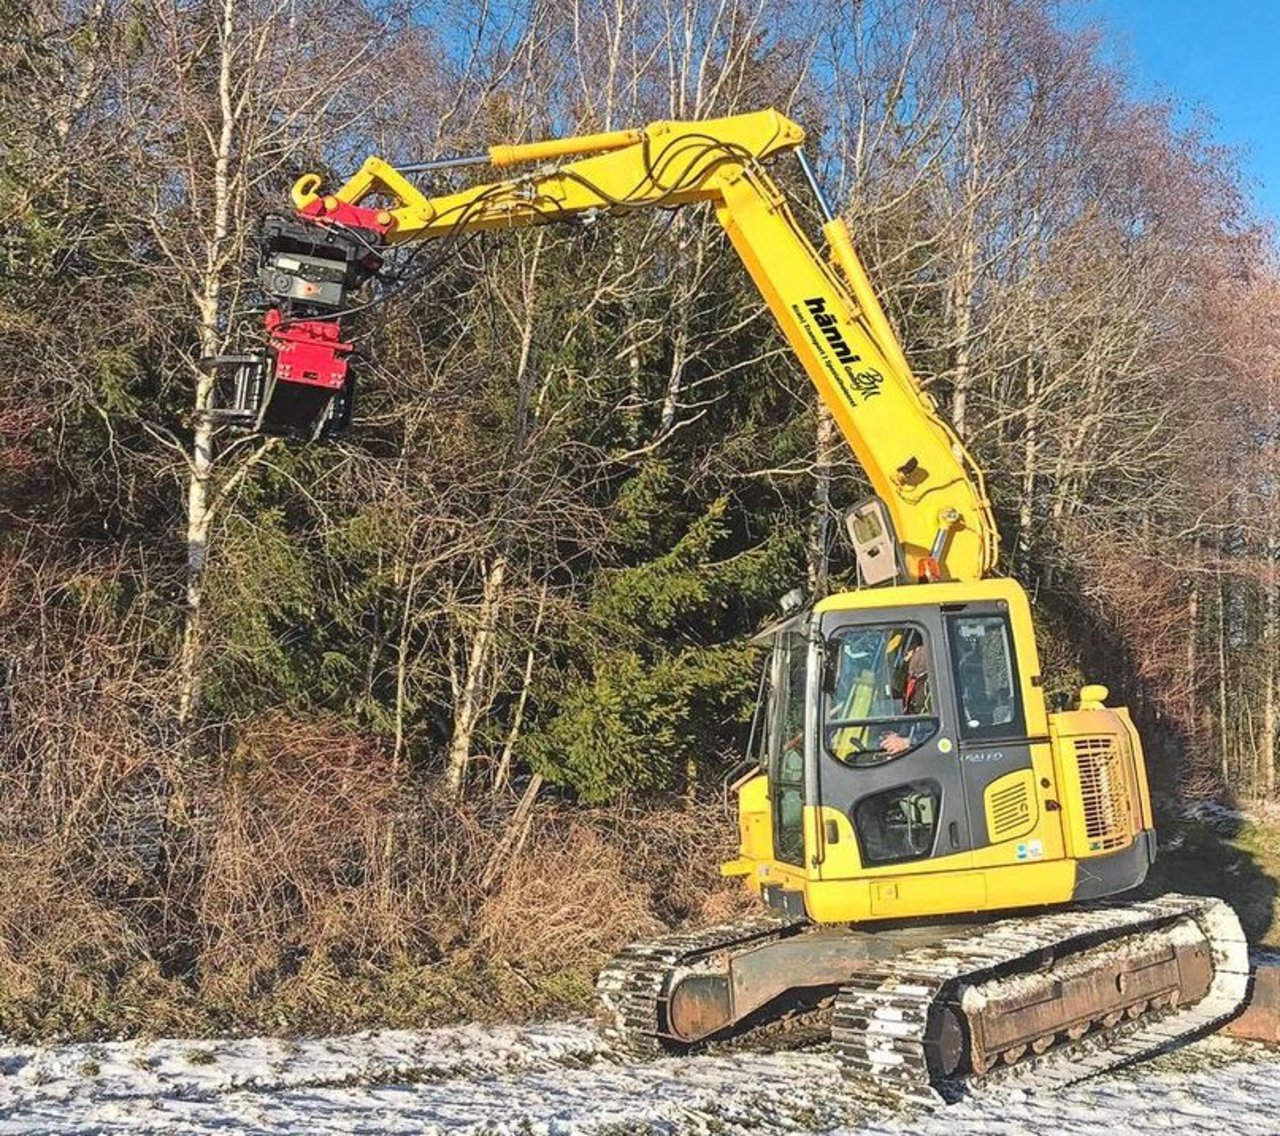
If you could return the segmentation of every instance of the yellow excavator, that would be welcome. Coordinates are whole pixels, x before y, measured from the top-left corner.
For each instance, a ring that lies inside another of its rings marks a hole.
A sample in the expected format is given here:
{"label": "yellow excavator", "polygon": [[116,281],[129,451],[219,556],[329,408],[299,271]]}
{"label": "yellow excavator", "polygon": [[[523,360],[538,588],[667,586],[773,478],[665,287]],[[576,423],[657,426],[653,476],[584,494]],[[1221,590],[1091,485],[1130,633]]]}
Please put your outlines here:
{"label": "yellow excavator", "polygon": [[[266,221],[262,287],[273,299],[265,354],[216,360],[221,398],[211,412],[221,421],[252,430],[323,438],[344,428],[351,407],[347,320],[360,307],[353,293],[381,271],[389,246],[640,210],[709,202],[803,368],[868,476],[875,495],[844,518],[863,587],[823,598],[766,631],[769,665],[749,755],[752,770],[736,783],[741,850],[722,871],[743,878],[763,900],[761,915],[736,923],[635,943],[615,956],[598,976],[598,1007],[608,1036],[628,1050],[683,1050],[805,1009],[829,1008],[832,1036],[854,1091],[879,1099],[945,1100],[990,1080],[1057,1086],[1205,1030],[1237,1010],[1248,984],[1247,948],[1236,915],[1219,900],[1182,896],[1100,903],[1143,882],[1157,848],[1141,742],[1126,709],[1107,705],[1104,686],[1084,686],[1075,709],[1048,709],[1028,597],[1017,581],[995,575],[998,538],[981,471],[915,379],[840,218],[829,208],[801,149],[803,130],[776,111],[493,148],[483,155],[394,167],[374,157],[334,191],[310,174],[293,187],[294,216]],[[795,155],[821,210],[825,257],[811,244],[763,163],[787,151]],[[414,174],[471,165],[520,171],[443,196],[425,196],[410,179]]]}

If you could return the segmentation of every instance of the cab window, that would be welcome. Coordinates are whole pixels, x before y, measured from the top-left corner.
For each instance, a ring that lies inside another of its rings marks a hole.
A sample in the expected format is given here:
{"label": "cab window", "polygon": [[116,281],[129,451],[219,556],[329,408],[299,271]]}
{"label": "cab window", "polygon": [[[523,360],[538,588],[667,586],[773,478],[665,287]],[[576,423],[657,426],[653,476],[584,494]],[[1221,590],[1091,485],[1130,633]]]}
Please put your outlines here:
{"label": "cab window", "polygon": [[911,752],[936,734],[939,725],[930,680],[932,665],[930,644],[925,629],[912,623],[888,626],[843,628],[834,633],[827,642],[824,676],[824,742],[831,757],[854,766],[878,765]]}
{"label": "cab window", "polygon": [[788,633],[780,638],[777,648],[781,668],[780,683],[773,705],[773,757],[770,788],[774,811],[774,844],[776,857],[785,862],[798,865],[804,860],[804,741],[808,643],[802,634]]}
{"label": "cab window", "polygon": [[894,787],[862,799],[854,808],[854,824],[864,862],[870,866],[925,858],[931,855],[936,838],[942,792],[936,781],[917,781]]}
{"label": "cab window", "polygon": [[1005,617],[997,615],[969,616],[948,616],[948,635],[959,702],[959,725],[961,736],[971,740],[1024,737],[1026,732],[1008,623]]}

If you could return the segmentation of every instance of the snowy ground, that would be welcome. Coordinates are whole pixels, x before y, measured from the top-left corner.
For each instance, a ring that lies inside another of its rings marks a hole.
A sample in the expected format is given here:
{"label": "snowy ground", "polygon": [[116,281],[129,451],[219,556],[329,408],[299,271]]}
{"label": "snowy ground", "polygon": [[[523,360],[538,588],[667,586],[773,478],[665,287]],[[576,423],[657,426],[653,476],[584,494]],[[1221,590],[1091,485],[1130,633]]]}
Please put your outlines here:
{"label": "snowy ground", "polygon": [[523,1028],[466,1027],[420,1032],[389,1032],[311,1041],[132,1042],[48,1047],[0,1047],[0,1133],[237,1132],[260,1134],[428,1132],[625,1136],[640,1134],[821,1131],[959,1136],[1086,1133],[1270,1134],[1280,1132],[1280,1052],[1216,1037],[1054,1095],[996,1097],[970,1101],[930,1115],[860,1116],[843,1097],[834,1059],[821,1049],[767,1055],[738,1052],[627,1065],[610,1060],[593,1030],[585,1024],[553,1024]]}

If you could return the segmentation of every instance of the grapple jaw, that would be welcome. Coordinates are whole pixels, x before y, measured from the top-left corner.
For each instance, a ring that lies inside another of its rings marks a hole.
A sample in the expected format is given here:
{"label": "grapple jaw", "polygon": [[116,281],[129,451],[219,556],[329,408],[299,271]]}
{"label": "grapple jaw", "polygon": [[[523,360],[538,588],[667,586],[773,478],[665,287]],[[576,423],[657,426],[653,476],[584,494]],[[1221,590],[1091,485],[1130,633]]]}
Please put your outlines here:
{"label": "grapple jaw", "polygon": [[354,382],[348,365],[353,344],[344,338],[342,319],[352,306],[352,295],[382,267],[380,227],[315,220],[302,213],[296,218],[268,217],[263,226],[259,284],[273,305],[263,319],[268,338],[266,351],[256,355],[221,356],[207,361],[216,379],[208,416],[214,421],[247,431],[315,440],[341,433],[349,423]]}

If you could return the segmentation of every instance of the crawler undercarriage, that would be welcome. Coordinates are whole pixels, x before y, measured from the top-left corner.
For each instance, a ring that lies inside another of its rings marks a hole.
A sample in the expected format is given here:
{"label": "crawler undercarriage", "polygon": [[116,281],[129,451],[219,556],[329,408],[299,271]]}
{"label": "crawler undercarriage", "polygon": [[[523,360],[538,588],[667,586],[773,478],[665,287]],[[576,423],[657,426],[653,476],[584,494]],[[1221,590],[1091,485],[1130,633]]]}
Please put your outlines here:
{"label": "crawler undercarriage", "polygon": [[819,1004],[830,1008],[831,1037],[855,1095],[883,1103],[935,1103],[952,1100],[981,1085],[1016,1079],[1030,1087],[1064,1085],[1157,1050],[1172,1041],[1202,1033],[1236,1012],[1247,994],[1249,953],[1238,919],[1227,905],[1215,899],[1172,895],[1146,901],[1085,905],[1069,910],[970,924],[841,929],[764,917],[634,944],[617,954],[598,976],[597,993],[604,1029],[614,1044],[634,1052],[682,1051]]}

